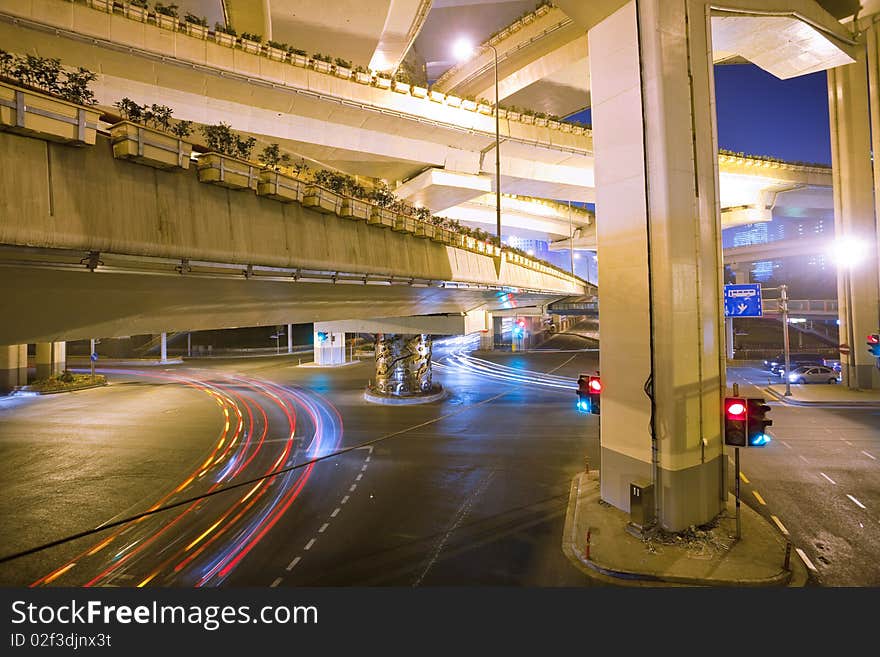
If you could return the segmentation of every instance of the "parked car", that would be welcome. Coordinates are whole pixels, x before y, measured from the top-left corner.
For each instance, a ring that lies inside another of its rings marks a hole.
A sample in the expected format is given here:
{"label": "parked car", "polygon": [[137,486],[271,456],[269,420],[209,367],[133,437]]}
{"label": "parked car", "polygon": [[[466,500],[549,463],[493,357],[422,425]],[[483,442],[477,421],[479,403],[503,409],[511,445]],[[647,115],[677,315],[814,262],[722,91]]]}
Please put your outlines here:
{"label": "parked car", "polygon": [[[789,357],[791,368],[792,370],[799,366],[806,365],[814,365],[825,366],[825,360],[822,355],[814,353],[791,353]],[[781,371],[784,370],[785,364],[784,354],[780,354],[764,363],[766,367],[767,365],[771,372],[781,375]]]}
{"label": "parked car", "polygon": [[838,382],[838,374],[832,368],[824,366],[802,366],[792,370],[788,377],[790,382],[796,384],[819,383],[833,384]]}

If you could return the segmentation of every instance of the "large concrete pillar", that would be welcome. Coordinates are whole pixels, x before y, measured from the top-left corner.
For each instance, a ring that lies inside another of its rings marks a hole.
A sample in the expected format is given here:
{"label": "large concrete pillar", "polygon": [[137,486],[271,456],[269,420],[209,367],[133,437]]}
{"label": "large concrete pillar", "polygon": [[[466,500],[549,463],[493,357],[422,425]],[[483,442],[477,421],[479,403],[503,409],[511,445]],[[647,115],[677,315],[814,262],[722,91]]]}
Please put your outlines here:
{"label": "large concrete pillar", "polygon": [[66,368],[66,342],[36,343],[36,379],[45,379],[62,373]]}
{"label": "large concrete pillar", "polygon": [[721,437],[721,401],[725,384],[721,296],[722,270],[713,83],[708,7],[698,0],[640,0],[627,4],[588,32],[597,199],[598,275],[604,291],[600,326],[600,367],[604,384],[601,423],[601,497],[620,509],[629,510],[629,483],[638,480],[653,480],[659,523],[672,532],[710,521],[722,510],[726,493],[723,478],[724,455]]}
{"label": "large concrete pillar", "polygon": [[19,386],[23,386],[27,384],[27,344],[23,345],[16,345],[0,346],[0,393],[4,393],[9,392]]}
{"label": "large concrete pillar", "polygon": [[426,334],[409,335],[393,334],[377,334],[375,347],[376,375],[369,392],[378,395],[392,397],[412,397],[436,394],[439,390],[432,380],[431,358],[432,354],[432,341],[430,336]]}
{"label": "large concrete pillar", "polygon": [[878,285],[878,240],[874,191],[874,177],[871,154],[871,126],[869,114],[867,52],[863,49],[856,63],[828,70],[829,113],[831,134],[832,168],[836,239],[862,246],[861,259],[848,261],[847,253],[838,264],[838,292],[841,341],[850,345],[850,354],[841,356],[843,382],[849,387],[865,389],[880,388],[880,372],[876,369],[875,360],[868,352],[865,345],[867,335],[877,331],[880,318],[878,307],[880,292]]}
{"label": "large concrete pillar", "polygon": [[293,351],[293,337],[292,324],[287,324],[287,353],[292,355]]}
{"label": "large concrete pillar", "polygon": [[160,336],[160,363],[167,363],[167,332],[162,332]]}

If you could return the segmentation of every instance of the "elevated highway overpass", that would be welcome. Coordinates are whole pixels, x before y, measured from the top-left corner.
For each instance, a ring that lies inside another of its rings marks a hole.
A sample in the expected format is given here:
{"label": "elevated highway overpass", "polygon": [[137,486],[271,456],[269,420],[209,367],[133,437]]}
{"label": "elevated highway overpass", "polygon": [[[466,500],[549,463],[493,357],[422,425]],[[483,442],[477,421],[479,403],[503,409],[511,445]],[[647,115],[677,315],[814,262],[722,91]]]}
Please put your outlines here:
{"label": "elevated highway overpass", "polygon": [[[84,66],[100,73],[95,90],[100,106],[108,111],[124,95],[141,102],[157,102],[174,107],[176,117],[205,124],[227,121],[236,129],[328,167],[354,174],[402,182],[397,194],[432,210],[476,224],[494,224],[494,216],[480,199],[494,189],[495,124],[492,107],[469,106],[460,96],[414,87],[384,89],[376,77],[364,85],[353,72],[322,71],[290,59],[275,61],[265,49],[259,54],[216,42],[215,34],[193,34],[59,0],[34,3],[0,0],[0,37],[6,49],[61,58],[66,65]],[[500,109],[501,192],[520,197],[516,210],[506,211],[504,225],[540,233],[552,239],[569,238],[568,220],[547,222],[546,203],[529,204],[526,197],[593,203],[595,192],[592,132],[582,127],[520,115]],[[829,170],[723,153],[719,159],[722,220],[724,226],[770,220],[771,212],[793,189],[830,189]],[[595,248],[595,228],[589,214],[574,213],[571,230],[581,233],[574,248]],[[539,21],[556,15],[560,10],[546,8]]]}

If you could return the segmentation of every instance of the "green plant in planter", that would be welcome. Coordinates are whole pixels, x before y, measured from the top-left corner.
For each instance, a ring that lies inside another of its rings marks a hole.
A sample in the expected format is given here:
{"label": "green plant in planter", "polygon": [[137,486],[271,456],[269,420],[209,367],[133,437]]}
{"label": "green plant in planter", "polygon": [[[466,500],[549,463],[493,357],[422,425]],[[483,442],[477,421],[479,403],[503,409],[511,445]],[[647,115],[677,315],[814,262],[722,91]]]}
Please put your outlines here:
{"label": "green plant in planter", "polygon": [[61,85],[59,93],[62,97],[71,102],[82,105],[93,105],[97,103],[93,93],[88,86],[97,78],[96,74],[80,66],[75,72],[65,72],[66,79]]}
{"label": "green plant in planter", "polygon": [[73,103],[84,105],[91,105],[97,103],[89,86],[97,77],[93,72],[81,67],[74,71],[64,71],[58,58],[44,58],[32,55],[19,56],[0,50],[0,73],[24,85],[30,86]]}
{"label": "green plant in planter", "polygon": [[152,124],[153,127],[166,131],[170,131],[170,123],[173,110],[169,107],[162,105],[152,104],[148,109],[145,105],[144,116],[144,122],[147,124]]}
{"label": "green plant in planter", "polygon": [[397,202],[395,195],[391,192],[387,184],[380,181],[369,194],[368,198],[381,207],[386,208],[393,208]]}
{"label": "green plant in planter", "polygon": [[338,67],[351,69],[352,65],[351,62],[338,57],[334,59],[334,64]]}
{"label": "green plant in planter", "polygon": [[273,48],[287,52],[291,51],[291,47],[287,43],[274,41],[275,40],[269,40],[267,45]]}
{"label": "green plant in planter", "polygon": [[172,134],[182,139],[189,137],[192,132],[193,125],[192,121],[179,120],[173,125],[170,130]]}
{"label": "green plant in planter", "polygon": [[254,41],[255,42],[262,43],[263,38],[262,35],[249,33],[246,32],[241,34],[241,39],[246,40]]}
{"label": "green plant in planter", "polygon": [[260,156],[260,160],[267,169],[279,170],[281,166],[288,166],[291,160],[290,156],[286,153],[281,153],[278,143],[272,143],[264,148]]}
{"label": "green plant in planter", "polygon": [[297,55],[303,57],[307,56],[307,52],[305,50],[291,47],[289,52],[293,55]]}
{"label": "green plant in planter", "polygon": [[485,98],[482,97],[477,100],[477,104],[491,106],[492,104],[493,103]]}
{"label": "green plant in planter", "polygon": [[154,7],[155,11],[159,14],[170,17],[174,18],[178,18],[178,5],[175,4],[165,5],[162,3],[157,2]]}
{"label": "green plant in planter", "polygon": [[361,73],[365,74],[369,72],[367,68],[361,65],[357,65],[353,70],[354,73]]}
{"label": "green plant in planter", "polygon": [[54,58],[44,58],[28,54],[24,57],[17,57],[12,64],[10,75],[24,84],[40,88],[52,94],[60,95],[61,86],[59,79],[62,71],[60,59]]}
{"label": "green plant in planter", "polygon": [[144,123],[144,107],[126,97],[125,97],[113,104],[126,120],[137,123]]}
{"label": "green plant in planter", "polygon": [[215,21],[215,27],[214,25],[215,32],[220,32],[232,36],[237,36],[237,32],[233,27],[229,25],[225,25]]}
{"label": "green plant in planter", "polygon": [[148,4],[147,0],[129,0],[129,4],[136,7],[143,9],[148,9]]}
{"label": "green plant in planter", "polygon": [[187,12],[184,17],[185,22],[204,27],[208,27],[208,23],[206,18],[198,16],[189,12]]}
{"label": "green plant in planter", "polygon": [[312,59],[328,63],[333,63],[333,58],[329,55],[324,55],[320,53],[316,53],[312,55]]}

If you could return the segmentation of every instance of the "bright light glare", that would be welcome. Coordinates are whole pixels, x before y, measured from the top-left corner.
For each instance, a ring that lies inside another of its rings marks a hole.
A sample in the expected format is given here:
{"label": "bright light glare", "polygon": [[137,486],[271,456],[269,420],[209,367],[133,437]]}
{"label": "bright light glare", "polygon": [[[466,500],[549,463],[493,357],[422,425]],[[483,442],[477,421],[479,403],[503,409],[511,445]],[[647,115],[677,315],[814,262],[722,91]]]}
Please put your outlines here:
{"label": "bright light glare", "polygon": [[868,250],[867,242],[848,237],[836,239],[831,248],[831,253],[835,262],[839,267],[851,269],[860,264],[867,254]]}
{"label": "bright light glare", "polygon": [[729,415],[734,416],[743,416],[746,410],[745,405],[740,402],[733,402],[727,407],[727,411]]}
{"label": "bright light glare", "polygon": [[460,38],[453,44],[453,53],[456,59],[460,61],[466,60],[473,54],[473,46],[470,41],[465,38]]}

